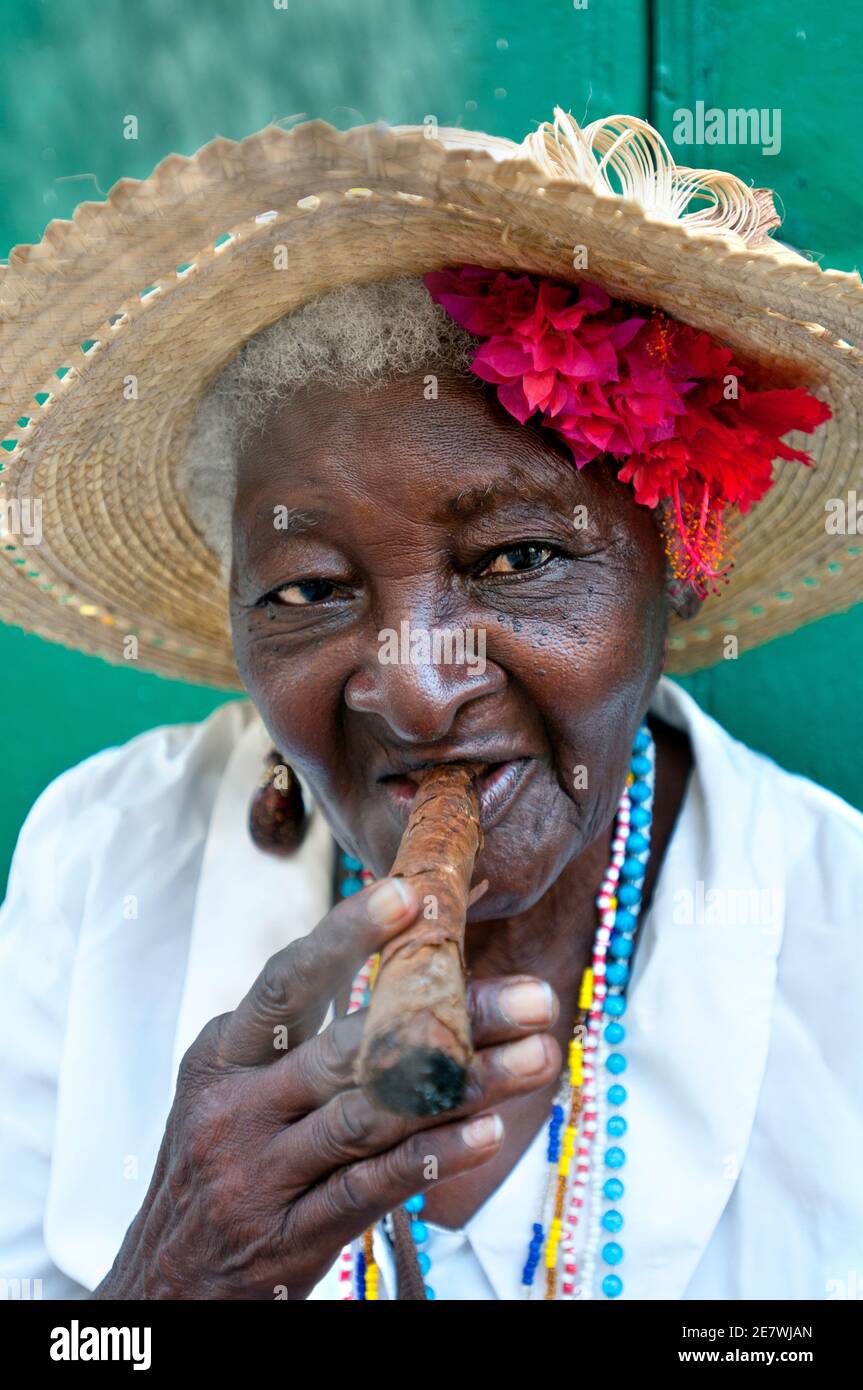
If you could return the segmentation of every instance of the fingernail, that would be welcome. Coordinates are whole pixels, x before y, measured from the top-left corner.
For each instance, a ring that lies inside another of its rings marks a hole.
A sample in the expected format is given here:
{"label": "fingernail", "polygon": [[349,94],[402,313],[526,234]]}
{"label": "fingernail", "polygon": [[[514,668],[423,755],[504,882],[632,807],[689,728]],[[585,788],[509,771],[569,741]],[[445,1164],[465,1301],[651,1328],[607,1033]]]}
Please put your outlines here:
{"label": "fingernail", "polygon": [[401,920],[410,901],[409,891],[400,879],[387,879],[378,884],[367,900],[367,908],[369,915],[375,923],[382,926],[391,925]]}
{"label": "fingernail", "polygon": [[546,1065],[546,1056],[544,1044],[541,1037],[530,1037],[508,1045],[501,1050],[501,1062],[510,1073],[517,1076],[526,1076],[540,1072]]}
{"label": "fingernail", "polygon": [[462,1136],[466,1145],[477,1150],[499,1143],[503,1133],[503,1124],[499,1115],[495,1114],[475,1118],[462,1128]]}
{"label": "fingernail", "polygon": [[524,1025],[549,1023],[553,1015],[553,996],[551,988],[547,982],[535,981],[523,981],[504,987],[499,994],[499,1004],[501,1011],[509,1022]]}

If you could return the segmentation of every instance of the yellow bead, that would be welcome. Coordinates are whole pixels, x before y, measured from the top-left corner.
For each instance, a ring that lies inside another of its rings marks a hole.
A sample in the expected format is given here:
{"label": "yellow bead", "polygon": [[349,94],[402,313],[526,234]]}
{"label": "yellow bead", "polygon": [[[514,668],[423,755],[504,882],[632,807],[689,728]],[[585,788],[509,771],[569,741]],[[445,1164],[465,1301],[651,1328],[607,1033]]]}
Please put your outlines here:
{"label": "yellow bead", "polygon": [[582,979],[578,1005],[579,1010],[584,1010],[589,1009],[592,1001],[593,989],[593,970],[589,967],[585,969]]}

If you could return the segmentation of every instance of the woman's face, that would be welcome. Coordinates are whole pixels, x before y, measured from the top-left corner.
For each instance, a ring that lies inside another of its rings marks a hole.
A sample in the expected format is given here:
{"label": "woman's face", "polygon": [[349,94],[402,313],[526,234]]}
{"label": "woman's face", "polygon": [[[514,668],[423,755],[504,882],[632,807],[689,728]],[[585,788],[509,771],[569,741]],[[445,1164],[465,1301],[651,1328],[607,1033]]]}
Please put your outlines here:
{"label": "woman's face", "polygon": [[474,920],[523,912],[543,895],[565,865],[609,825],[626,772],[632,740],[660,670],[666,620],[664,553],[654,518],[600,461],[579,472],[550,432],[513,422],[486,389],[441,368],[436,399],[427,399],[429,377],[419,372],[375,389],[306,390],[272,412],[265,430],[246,442],[238,465],[231,602],[234,651],[243,680],[279,752],[307,779],[340,844],[378,875],[388,872],[405,826],[418,771],[430,763],[471,760],[488,765],[480,786],[484,844],[476,871],[492,888],[471,913]]}

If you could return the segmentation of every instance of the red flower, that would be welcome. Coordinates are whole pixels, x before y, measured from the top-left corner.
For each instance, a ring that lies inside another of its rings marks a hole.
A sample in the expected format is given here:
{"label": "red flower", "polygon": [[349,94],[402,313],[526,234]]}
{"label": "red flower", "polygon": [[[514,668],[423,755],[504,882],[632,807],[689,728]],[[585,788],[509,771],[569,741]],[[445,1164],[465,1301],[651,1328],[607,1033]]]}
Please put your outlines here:
{"label": "red flower", "polygon": [[632,484],[637,502],[654,508],[668,501],[676,522],[666,539],[676,575],[691,581],[702,595],[721,576],[722,521],[730,506],[744,513],[771,487],[774,458],[811,463],[810,455],[783,444],[781,436],[793,429],[810,433],[831,416],[830,408],[803,389],[754,390],[745,386],[731,350],[714,342],[709,335],[655,311],[649,316],[611,298],[601,287],[585,281],[573,286],[538,277],[468,266],[426,274],[424,282],[433,299],[470,333],[482,340],[471,360],[472,371],[496,388],[501,405],[522,424],[537,414],[567,442],[578,469],[602,454],[622,461],[618,479]]}

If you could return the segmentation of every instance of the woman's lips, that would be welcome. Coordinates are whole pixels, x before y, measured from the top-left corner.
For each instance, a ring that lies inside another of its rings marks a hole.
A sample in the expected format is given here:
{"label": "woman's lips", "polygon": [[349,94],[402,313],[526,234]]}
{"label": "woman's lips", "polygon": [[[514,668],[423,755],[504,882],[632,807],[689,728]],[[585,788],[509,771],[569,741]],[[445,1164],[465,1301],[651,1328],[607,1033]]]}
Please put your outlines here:
{"label": "woman's lips", "polygon": [[[533,764],[533,759],[525,757],[487,765],[479,780],[480,823],[484,830],[489,828],[504,815],[520,790]],[[406,820],[410,812],[410,807],[417,790],[418,781],[405,776],[394,775],[383,778],[382,782],[402,819]]]}

